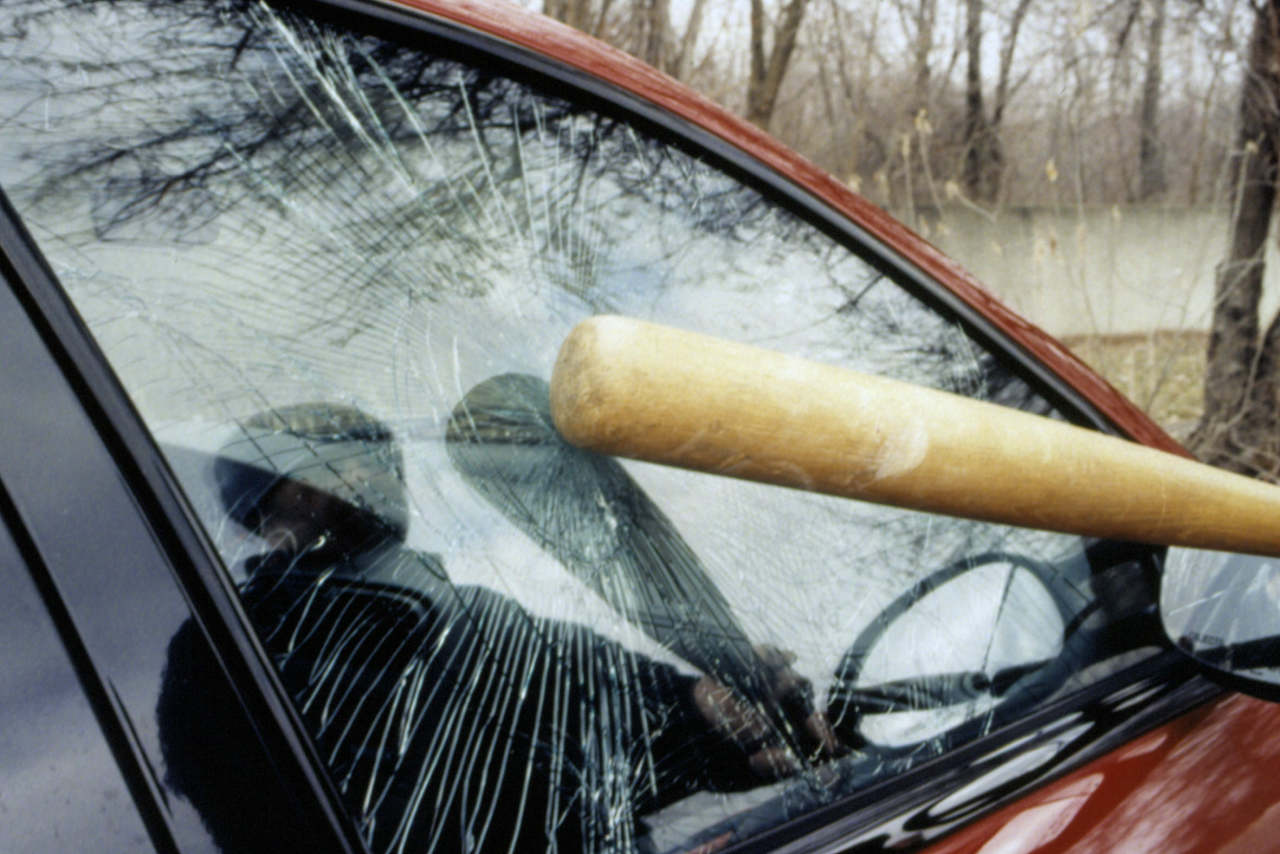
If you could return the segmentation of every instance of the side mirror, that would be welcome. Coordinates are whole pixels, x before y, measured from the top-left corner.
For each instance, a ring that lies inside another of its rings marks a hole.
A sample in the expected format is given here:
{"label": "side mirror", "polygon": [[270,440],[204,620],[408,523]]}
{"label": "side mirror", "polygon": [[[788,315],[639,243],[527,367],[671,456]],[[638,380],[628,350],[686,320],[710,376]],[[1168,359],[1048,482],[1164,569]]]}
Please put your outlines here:
{"label": "side mirror", "polygon": [[1208,673],[1233,687],[1271,700],[1280,700],[1280,560],[1235,553],[1179,548],[1170,548],[1160,583],[1159,610],[1165,632],[1173,643],[1207,669]]}

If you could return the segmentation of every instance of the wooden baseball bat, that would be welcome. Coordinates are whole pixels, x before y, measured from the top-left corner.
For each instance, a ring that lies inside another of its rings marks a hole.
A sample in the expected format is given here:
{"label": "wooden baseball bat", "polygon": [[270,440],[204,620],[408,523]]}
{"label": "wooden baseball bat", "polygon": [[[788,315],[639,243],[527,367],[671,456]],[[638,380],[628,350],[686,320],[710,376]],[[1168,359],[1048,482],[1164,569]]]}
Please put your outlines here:
{"label": "wooden baseball bat", "polygon": [[1280,556],[1280,488],[1104,434],[997,405],[716,338],[621,317],[601,316],[579,323],[562,345],[551,380],[551,407],[555,425],[569,443],[597,452],[923,511],[1090,536]]}

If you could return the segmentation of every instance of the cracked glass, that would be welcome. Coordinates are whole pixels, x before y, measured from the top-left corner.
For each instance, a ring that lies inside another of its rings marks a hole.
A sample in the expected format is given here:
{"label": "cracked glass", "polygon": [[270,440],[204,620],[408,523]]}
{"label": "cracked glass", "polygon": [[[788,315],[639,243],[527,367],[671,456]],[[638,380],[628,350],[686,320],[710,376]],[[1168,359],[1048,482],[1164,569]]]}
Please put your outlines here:
{"label": "cracked glass", "polygon": [[[771,829],[987,734],[1138,654],[1116,626],[1149,606],[1149,574],[1141,560],[1104,542],[917,513],[591,455],[561,442],[547,415],[547,381],[559,343],[577,321],[602,312],[640,317],[1059,417],[1046,400],[962,328],[861,257],[702,158],[627,122],[431,41],[405,45],[248,0],[7,0],[0,12],[0,182],[129,393],[207,530],[351,817],[373,851],[714,851]],[[207,774],[173,735],[164,775],[190,799],[227,849],[253,850],[255,830],[217,819],[250,781]],[[170,647],[168,694],[199,689],[181,631]],[[185,727],[164,698],[156,712],[162,737]]]}

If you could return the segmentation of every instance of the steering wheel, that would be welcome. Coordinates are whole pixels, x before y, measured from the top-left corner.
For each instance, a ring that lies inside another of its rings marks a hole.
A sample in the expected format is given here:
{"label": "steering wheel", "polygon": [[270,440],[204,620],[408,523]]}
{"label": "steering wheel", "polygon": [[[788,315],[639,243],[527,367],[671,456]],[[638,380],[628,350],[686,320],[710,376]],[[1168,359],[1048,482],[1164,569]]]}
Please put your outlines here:
{"label": "steering wheel", "polygon": [[1068,674],[1077,655],[1068,654],[1067,638],[1093,608],[1054,565],[1014,552],[992,551],[959,560],[936,570],[892,601],[857,637],[841,660],[828,696],[827,714],[841,741],[851,747],[893,754],[914,752],[945,734],[955,736],[969,726],[988,726],[1016,715],[1052,692]]}

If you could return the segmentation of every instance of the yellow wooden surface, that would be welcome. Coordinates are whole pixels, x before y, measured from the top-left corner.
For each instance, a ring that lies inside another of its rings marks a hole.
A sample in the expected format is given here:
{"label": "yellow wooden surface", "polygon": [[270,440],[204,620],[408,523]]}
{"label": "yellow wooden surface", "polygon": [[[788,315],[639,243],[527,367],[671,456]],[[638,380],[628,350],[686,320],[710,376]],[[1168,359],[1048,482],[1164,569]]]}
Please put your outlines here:
{"label": "yellow wooden surface", "polygon": [[570,443],[598,452],[908,508],[1069,533],[1280,556],[1280,488],[1123,440],[1001,406],[698,334],[619,317],[601,316],[584,321],[569,334],[557,358],[551,388],[554,423]]}

